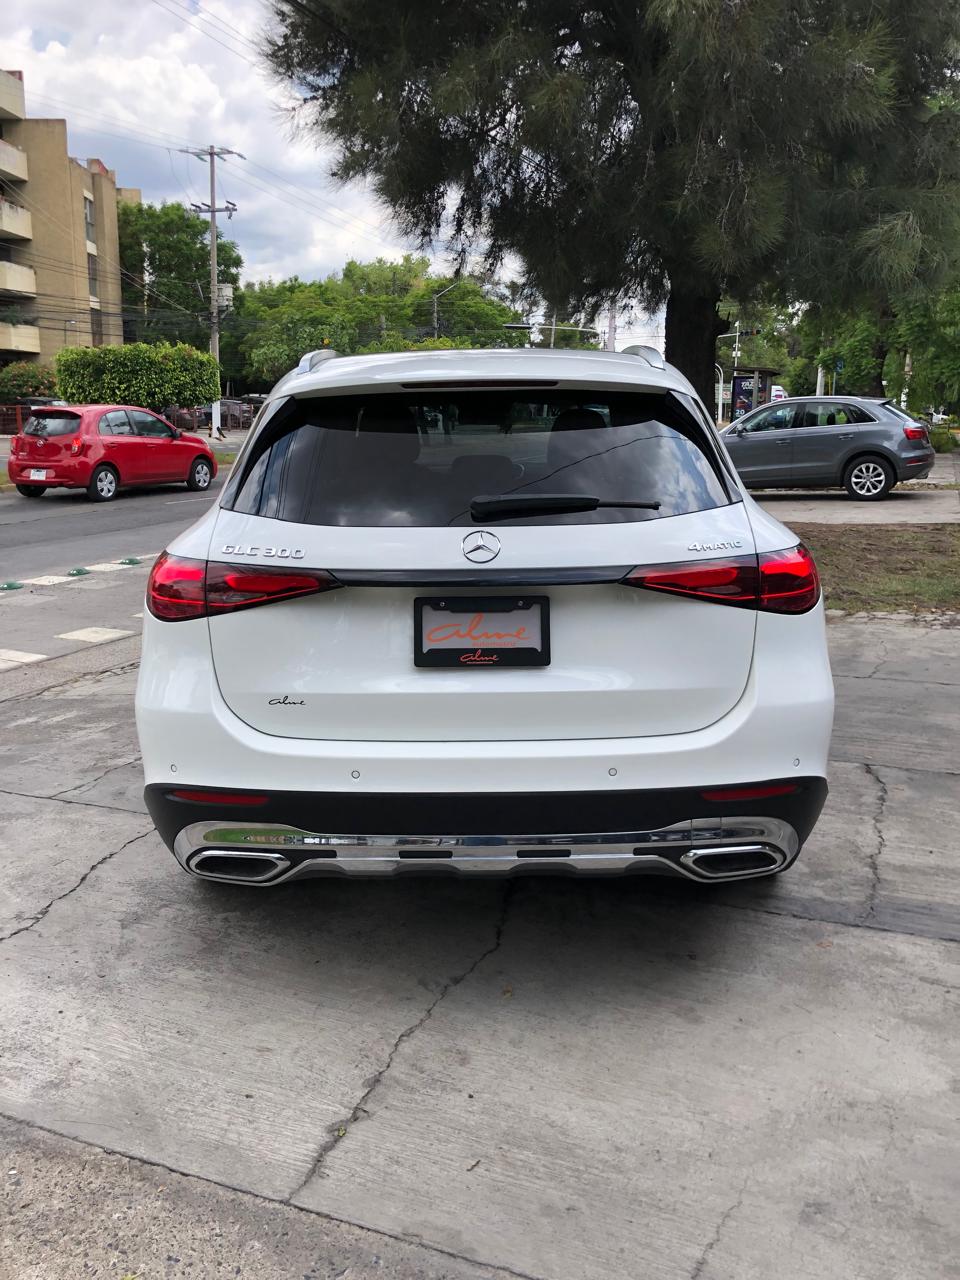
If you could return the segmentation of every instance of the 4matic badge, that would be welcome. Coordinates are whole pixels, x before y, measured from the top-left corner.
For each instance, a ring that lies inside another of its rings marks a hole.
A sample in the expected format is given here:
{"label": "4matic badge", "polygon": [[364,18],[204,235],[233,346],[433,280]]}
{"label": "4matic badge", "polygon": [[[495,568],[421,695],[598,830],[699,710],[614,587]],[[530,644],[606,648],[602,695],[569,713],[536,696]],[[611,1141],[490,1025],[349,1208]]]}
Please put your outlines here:
{"label": "4matic badge", "polygon": [[695,542],[689,544],[688,550],[696,552],[728,550],[733,550],[742,547],[743,544],[741,540],[729,540],[709,543]]}

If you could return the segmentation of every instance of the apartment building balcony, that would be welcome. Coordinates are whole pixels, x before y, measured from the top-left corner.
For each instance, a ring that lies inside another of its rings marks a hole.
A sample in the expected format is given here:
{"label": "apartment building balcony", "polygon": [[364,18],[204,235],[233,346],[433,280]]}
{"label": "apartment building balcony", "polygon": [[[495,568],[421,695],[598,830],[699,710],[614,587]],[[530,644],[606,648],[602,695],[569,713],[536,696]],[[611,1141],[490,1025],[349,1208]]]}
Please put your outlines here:
{"label": "apartment building balcony", "polygon": [[0,71],[0,119],[8,119],[21,120],[25,118],[25,107],[24,86],[22,78],[5,71]]}
{"label": "apartment building balcony", "polygon": [[0,352],[21,355],[40,354],[40,329],[35,325],[0,322]]}
{"label": "apartment building balcony", "polygon": [[29,214],[29,210],[17,205],[11,200],[4,200],[0,196],[0,239],[33,239],[33,220]]}
{"label": "apartment building balcony", "polygon": [[0,238],[28,240],[32,238],[32,220],[30,212],[22,207],[10,201],[0,198]]}
{"label": "apartment building balcony", "polygon": [[24,181],[28,180],[28,165],[26,153],[19,148],[10,143],[0,139],[0,177],[9,180]]}
{"label": "apartment building balcony", "polygon": [[33,268],[16,263],[0,261],[0,297],[14,298],[35,297],[37,292],[36,275]]}

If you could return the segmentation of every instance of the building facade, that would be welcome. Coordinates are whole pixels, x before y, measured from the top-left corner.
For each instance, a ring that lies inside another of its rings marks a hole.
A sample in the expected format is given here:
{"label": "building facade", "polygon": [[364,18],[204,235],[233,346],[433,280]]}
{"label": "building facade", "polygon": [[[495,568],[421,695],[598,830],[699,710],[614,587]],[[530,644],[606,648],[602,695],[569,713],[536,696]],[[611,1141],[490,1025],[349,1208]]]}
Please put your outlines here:
{"label": "building facade", "polygon": [[[119,345],[123,340],[121,289],[117,214],[118,194],[115,175],[98,158],[80,162],[69,155],[65,120],[26,118],[22,74],[0,71],[0,365],[23,359],[50,363],[63,346]],[[126,189],[124,198],[137,199],[140,193]]]}

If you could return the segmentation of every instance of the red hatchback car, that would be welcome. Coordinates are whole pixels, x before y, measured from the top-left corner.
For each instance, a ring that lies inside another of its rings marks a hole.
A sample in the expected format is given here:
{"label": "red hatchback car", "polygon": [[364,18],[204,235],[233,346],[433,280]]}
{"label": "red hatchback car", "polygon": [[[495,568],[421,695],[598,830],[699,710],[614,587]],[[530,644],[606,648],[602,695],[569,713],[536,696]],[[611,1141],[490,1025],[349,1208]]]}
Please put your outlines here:
{"label": "red hatchback car", "polygon": [[12,438],[7,475],[23,497],[39,497],[50,487],[83,488],[93,501],[110,501],[121,487],[183,482],[192,490],[207,490],[217,472],[216,459],[208,443],[197,436],[183,433],[156,413],[138,407],[111,405],[35,408],[21,432]]}

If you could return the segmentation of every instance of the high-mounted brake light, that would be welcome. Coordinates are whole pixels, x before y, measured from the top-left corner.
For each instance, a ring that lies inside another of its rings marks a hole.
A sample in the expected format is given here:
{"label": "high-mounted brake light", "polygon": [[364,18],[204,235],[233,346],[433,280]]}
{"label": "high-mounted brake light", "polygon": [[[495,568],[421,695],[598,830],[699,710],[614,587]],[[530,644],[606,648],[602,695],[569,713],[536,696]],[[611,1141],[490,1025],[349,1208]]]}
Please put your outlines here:
{"label": "high-mounted brake light", "polygon": [[703,561],[633,568],[624,580],[625,585],[682,596],[702,601],[779,613],[803,613],[813,608],[820,596],[820,581],[814,561],[805,546],[799,544],[789,550]]}
{"label": "high-mounted brake light", "polygon": [[274,602],[320,593],[341,585],[333,576],[323,571],[226,564],[174,556],[163,552],[151,571],[147,589],[147,607],[154,616],[165,621],[185,620],[234,612]]}

